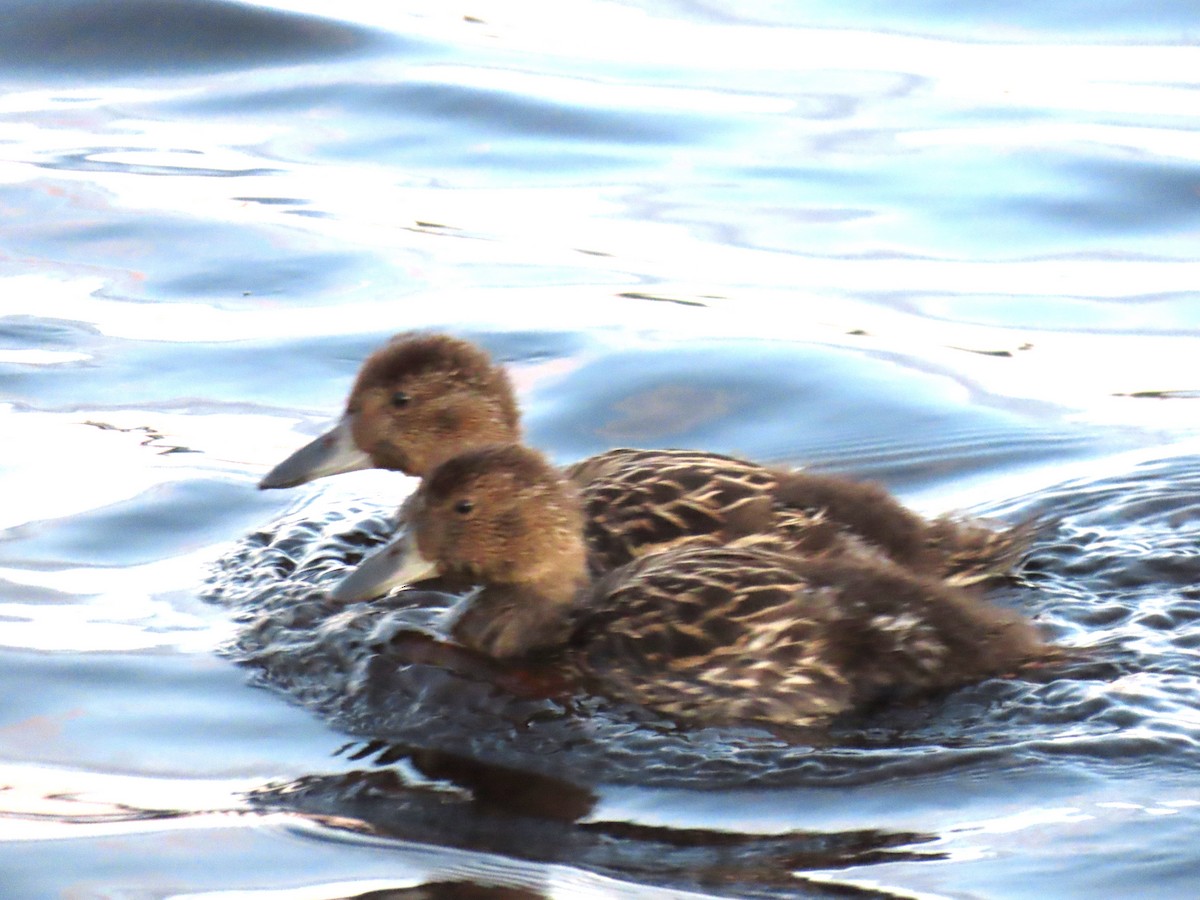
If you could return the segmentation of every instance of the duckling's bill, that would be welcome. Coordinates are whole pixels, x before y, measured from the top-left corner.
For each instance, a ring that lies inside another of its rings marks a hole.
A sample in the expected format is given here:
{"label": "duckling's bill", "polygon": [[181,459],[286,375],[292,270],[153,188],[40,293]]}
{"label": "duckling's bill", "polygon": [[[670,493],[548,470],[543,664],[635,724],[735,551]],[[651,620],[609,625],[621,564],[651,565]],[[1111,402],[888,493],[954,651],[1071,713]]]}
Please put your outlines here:
{"label": "duckling's bill", "polygon": [[348,603],[382,596],[401,586],[433,577],[439,574],[438,565],[421,554],[415,541],[406,536],[401,536],[367,558],[347,577],[337,585],[331,595],[335,601]]}
{"label": "duckling's bill", "polygon": [[373,467],[371,457],[356,446],[353,435],[353,420],[351,414],[345,414],[334,427],[298,450],[273,468],[259,483],[259,489],[268,489],[293,487],[326,476]]}

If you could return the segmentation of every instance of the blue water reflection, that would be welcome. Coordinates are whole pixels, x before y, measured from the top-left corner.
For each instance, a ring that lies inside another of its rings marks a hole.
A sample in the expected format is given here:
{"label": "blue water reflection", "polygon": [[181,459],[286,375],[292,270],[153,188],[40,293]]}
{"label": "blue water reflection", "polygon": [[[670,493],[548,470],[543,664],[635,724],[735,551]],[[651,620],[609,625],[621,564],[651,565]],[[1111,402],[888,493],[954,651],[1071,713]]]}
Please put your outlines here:
{"label": "blue water reflection", "polygon": [[182,4],[161,0],[125,0],[117,6],[97,0],[67,0],[51,7],[35,2],[8,0],[0,30],[0,67],[14,75],[44,82],[65,82],[95,78],[159,77],[188,72],[211,72],[254,68],[302,60],[359,53],[383,41],[363,29],[323,20],[229,2]]}

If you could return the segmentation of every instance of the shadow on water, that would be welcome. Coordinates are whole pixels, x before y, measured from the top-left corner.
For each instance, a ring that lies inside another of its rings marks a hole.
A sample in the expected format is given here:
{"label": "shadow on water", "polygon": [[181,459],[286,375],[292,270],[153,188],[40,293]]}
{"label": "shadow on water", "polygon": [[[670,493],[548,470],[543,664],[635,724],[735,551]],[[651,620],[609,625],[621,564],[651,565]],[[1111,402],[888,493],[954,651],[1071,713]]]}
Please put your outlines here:
{"label": "shadow on water", "polygon": [[[307,835],[367,846],[404,845],[469,852],[468,858],[441,853],[440,878],[420,886],[352,896],[439,897],[542,896],[537,884],[551,877],[545,866],[559,866],[628,884],[745,897],[792,897],[799,888],[812,897],[891,896],[884,892],[831,889],[805,877],[803,872],[839,870],[877,863],[918,862],[945,858],[943,851],[925,846],[937,839],[933,834],[864,828],[829,831],[779,829],[771,833],[746,833],[702,827],[651,825],[606,818],[596,793],[566,780],[485,763],[453,754],[378,742],[347,744],[338,753],[352,762],[370,762],[372,767],[274,782],[228,797],[225,806],[172,808],[172,789],[184,784],[180,781],[139,801],[104,799],[103,778],[80,782],[76,790],[49,792],[22,783],[15,773],[0,775],[0,823],[52,830],[61,836],[95,829],[116,838],[126,829],[204,828],[203,820],[277,818],[281,815]],[[496,855],[528,864],[506,870],[521,886],[488,886],[489,876],[460,860],[480,858],[476,854]]]}
{"label": "shadow on water", "polygon": [[[866,830],[826,833],[800,831],[762,835],[694,828],[676,828],[585,819],[593,812],[597,795],[569,781],[496,766],[452,754],[373,742],[346,748],[353,760],[372,756],[385,769],[353,771],[332,776],[311,776],[265,787],[249,795],[256,809],[299,814],[354,833],[504,855],[539,863],[562,863],[612,877],[677,889],[710,890],[742,896],[790,896],[800,886],[811,896],[846,896],[844,890],[829,893],[794,873],[800,870],[835,869],[886,861],[937,860],[944,855],[915,848],[934,839],[933,835]],[[394,764],[402,764],[421,780],[417,783]]]}

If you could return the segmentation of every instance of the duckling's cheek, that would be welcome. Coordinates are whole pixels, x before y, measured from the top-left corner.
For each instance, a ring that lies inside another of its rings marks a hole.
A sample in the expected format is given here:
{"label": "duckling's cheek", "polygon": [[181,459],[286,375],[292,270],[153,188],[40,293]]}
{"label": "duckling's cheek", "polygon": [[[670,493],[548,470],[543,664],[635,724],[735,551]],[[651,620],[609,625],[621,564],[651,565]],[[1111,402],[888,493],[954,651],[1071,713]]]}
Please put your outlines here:
{"label": "duckling's cheek", "polygon": [[454,440],[462,430],[462,417],[455,409],[439,409],[433,417],[432,430],[445,440]]}
{"label": "duckling's cheek", "polygon": [[420,477],[427,473],[428,469],[403,447],[388,439],[379,439],[375,444],[370,454],[378,467]]}
{"label": "duckling's cheek", "polygon": [[438,519],[426,515],[422,515],[414,521],[411,533],[417,548],[421,555],[429,559],[445,559],[449,546],[445,529]]}
{"label": "duckling's cheek", "polygon": [[379,415],[379,403],[369,394],[358,401],[356,411],[348,416],[352,436],[355,444],[366,453],[373,454],[377,442],[376,425]]}
{"label": "duckling's cheek", "polygon": [[423,464],[430,469],[461,453],[472,450],[494,440],[487,432],[480,429],[472,420],[472,415],[459,404],[452,406],[443,405],[435,409],[431,409],[419,424],[415,423],[407,437],[412,453],[421,455]]}

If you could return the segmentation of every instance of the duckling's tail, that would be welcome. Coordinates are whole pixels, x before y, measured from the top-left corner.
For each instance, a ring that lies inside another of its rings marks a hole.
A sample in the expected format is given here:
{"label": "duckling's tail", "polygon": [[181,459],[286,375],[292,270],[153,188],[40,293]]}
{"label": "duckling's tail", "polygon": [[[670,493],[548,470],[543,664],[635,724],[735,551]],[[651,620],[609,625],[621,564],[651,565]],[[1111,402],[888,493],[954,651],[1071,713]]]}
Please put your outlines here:
{"label": "duckling's tail", "polygon": [[1063,677],[1086,677],[1087,673],[1079,671],[1082,667],[1100,667],[1105,671],[1112,668],[1112,664],[1105,660],[1103,653],[1093,647],[1071,647],[1047,643],[1042,646],[1039,653],[1024,661],[1015,674],[1029,681],[1048,681]]}
{"label": "duckling's tail", "polygon": [[930,522],[929,549],[943,560],[943,576],[947,583],[959,586],[968,586],[1008,577],[1027,550],[1040,525],[1039,520],[1031,518],[1005,529],[995,529],[983,523],[944,516]]}

